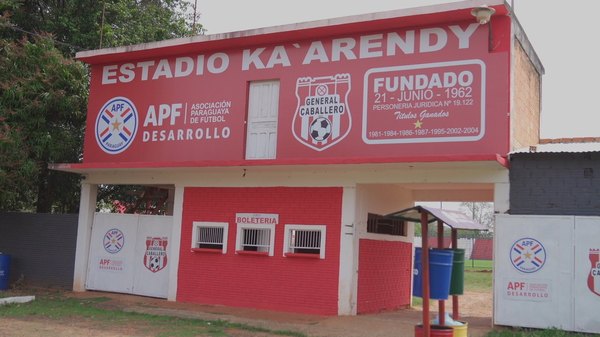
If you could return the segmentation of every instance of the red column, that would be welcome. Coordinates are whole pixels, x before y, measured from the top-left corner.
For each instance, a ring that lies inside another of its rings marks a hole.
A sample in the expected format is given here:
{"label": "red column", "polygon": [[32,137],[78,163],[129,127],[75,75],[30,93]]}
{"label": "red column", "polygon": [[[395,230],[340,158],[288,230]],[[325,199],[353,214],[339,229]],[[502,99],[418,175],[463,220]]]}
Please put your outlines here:
{"label": "red column", "polygon": [[428,216],[426,212],[422,212],[421,215],[422,239],[422,253],[421,257],[422,275],[422,281],[423,309],[422,313],[423,331],[423,337],[430,337],[430,323],[429,302],[430,298],[429,275],[429,263],[428,240]]}
{"label": "red column", "polygon": [[[443,226],[443,222],[439,220],[438,219],[437,228],[437,235],[438,241],[437,245],[439,249],[440,249],[444,248]],[[445,301],[443,300],[439,300],[438,302],[439,324],[440,325],[445,325]]]}
{"label": "red column", "polygon": [[[458,320],[460,319],[459,310],[459,299],[458,295],[453,295],[452,298],[452,302],[453,318],[454,320]],[[457,241],[457,229],[453,228],[451,232],[452,248],[456,249],[458,248]]]}

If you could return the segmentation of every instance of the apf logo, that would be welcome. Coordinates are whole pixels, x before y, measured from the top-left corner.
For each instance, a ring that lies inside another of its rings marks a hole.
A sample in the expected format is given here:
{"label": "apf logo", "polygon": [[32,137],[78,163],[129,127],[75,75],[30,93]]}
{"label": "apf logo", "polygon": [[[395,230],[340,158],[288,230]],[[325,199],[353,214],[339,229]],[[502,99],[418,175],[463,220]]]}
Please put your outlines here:
{"label": "apf logo", "polygon": [[352,121],[347,99],[351,88],[351,79],[349,74],[337,74],[333,76],[298,78],[296,85],[296,93],[298,104],[292,123],[292,131],[295,138],[301,143],[317,151],[322,151],[338,143],[348,135],[352,125]]}
{"label": "apf logo", "polygon": [[589,249],[589,258],[591,265],[590,273],[589,273],[587,281],[588,287],[594,294],[600,296],[600,249]]}
{"label": "apf logo", "polygon": [[518,270],[525,273],[532,273],[541,269],[545,263],[546,257],[546,252],[542,243],[535,239],[531,238],[521,238],[512,245],[510,252],[510,257],[512,265]]}
{"label": "apf logo", "polygon": [[109,100],[100,110],[96,121],[95,130],[96,139],[99,146],[103,151],[109,154],[117,154],[122,152],[130,146],[136,134],[138,126],[138,115],[134,104],[128,99],[124,97],[116,97]]}
{"label": "apf logo", "polygon": [[118,253],[123,247],[125,242],[124,241],[125,238],[123,232],[118,229],[114,228],[107,231],[103,239],[103,243],[104,249],[108,252],[112,254]]}

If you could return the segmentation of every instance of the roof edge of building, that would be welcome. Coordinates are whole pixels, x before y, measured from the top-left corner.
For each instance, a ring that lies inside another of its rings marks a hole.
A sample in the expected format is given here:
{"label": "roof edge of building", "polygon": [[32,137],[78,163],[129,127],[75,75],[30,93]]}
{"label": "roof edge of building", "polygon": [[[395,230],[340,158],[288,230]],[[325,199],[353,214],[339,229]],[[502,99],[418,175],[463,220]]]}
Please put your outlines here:
{"label": "roof edge of building", "polygon": [[377,20],[383,20],[413,16],[432,14],[462,10],[485,5],[498,9],[503,7],[505,14],[509,12],[509,5],[503,0],[468,0],[464,1],[394,10],[348,16],[267,27],[206,35],[200,35],[139,44],[78,52],[75,57],[84,62],[91,64],[101,63],[104,56],[137,52],[153,49],[161,49],[190,44],[199,44],[229,40],[251,38],[257,36],[274,34],[336,26],[348,25]]}

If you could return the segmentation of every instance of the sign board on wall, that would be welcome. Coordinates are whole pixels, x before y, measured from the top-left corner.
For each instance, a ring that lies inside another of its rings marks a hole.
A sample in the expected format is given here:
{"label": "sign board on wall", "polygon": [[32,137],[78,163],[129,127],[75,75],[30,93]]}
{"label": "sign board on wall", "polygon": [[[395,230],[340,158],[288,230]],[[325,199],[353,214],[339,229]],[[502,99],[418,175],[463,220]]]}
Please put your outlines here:
{"label": "sign board on wall", "polygon": [[571,278],[573,266],[573,217],[563,216],[540,216],[496,215],[494,257],[494,324],[538,328],[558,328],[566,330],[573,330]]}
{"label": "sign board on wall", "polygon": [[[198,52],[191,45],[189,53],[148,59],[93,65],[84,156],[84,163],[115,163],[154,162],[176,165],[185,162],[227,163],[244,161],[248,83],[263,80],[280,80],[276,162],[280,161],[313,162],[383,161],[392,158],[467,156],[506,154],[508,150],[509,120],[509,50],[488,51],[488,27],[468,21],[457,23],[288,42],[284,43]],[[507,45],[510,37],[510,18],[498,17],[494,24],[495,34]]]}

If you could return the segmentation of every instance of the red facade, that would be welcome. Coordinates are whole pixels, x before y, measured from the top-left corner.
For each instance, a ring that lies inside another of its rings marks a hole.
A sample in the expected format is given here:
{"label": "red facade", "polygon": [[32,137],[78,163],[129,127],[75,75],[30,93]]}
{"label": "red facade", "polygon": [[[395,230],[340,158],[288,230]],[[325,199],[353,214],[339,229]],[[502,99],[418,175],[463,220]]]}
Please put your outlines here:
{"label": "red facade", "polygon": [[360,244],[358,283],[358,300],[357,313],[364,314],[396,309],[410,306],[412,274],[412,244],[404,242],[361,239]]}
{"label": "red facade", "polygon": [[[365,21],[362,32],[330,35],[296,33],[294,38],[269,44],[260,36],[234,40],[214,46],[207,42],[156,50],[152,58],[135,59],[135,52],[125,61],[105,61],[93,66],[83,164],[102,164],[119,163],[128,167],[147,166],[195,166],[294,163],[298,164],[470,160],[495,160],[497,154],[505,156],[509,148],[509,104],[510,18],[498,16],[493,22],[493,36],[489,36],[489,26],[467,21],[447,21],[432,25],[391,29],[384,25],[378,30]],[[246,160],[249,84],[265,80],[279,81],[276,157],[258,162]]]}
{"label": "red facade", "polygon": [[[339,254],[340,240],[342,188],[288,188],[185,188],[177,301],[193,302],[283,311],[328,315],[336,315],[338,310]],[[241,255],[235,253],[236,227],[236,214],[242,212],[279,214],[279,222],[276,226],[274,256]],[[313,224],[326,225],[326,254],[324,259],[283,257],[284,224]],[[226,254],[191,252],[192,221],[229,222],[228,249]]]}

